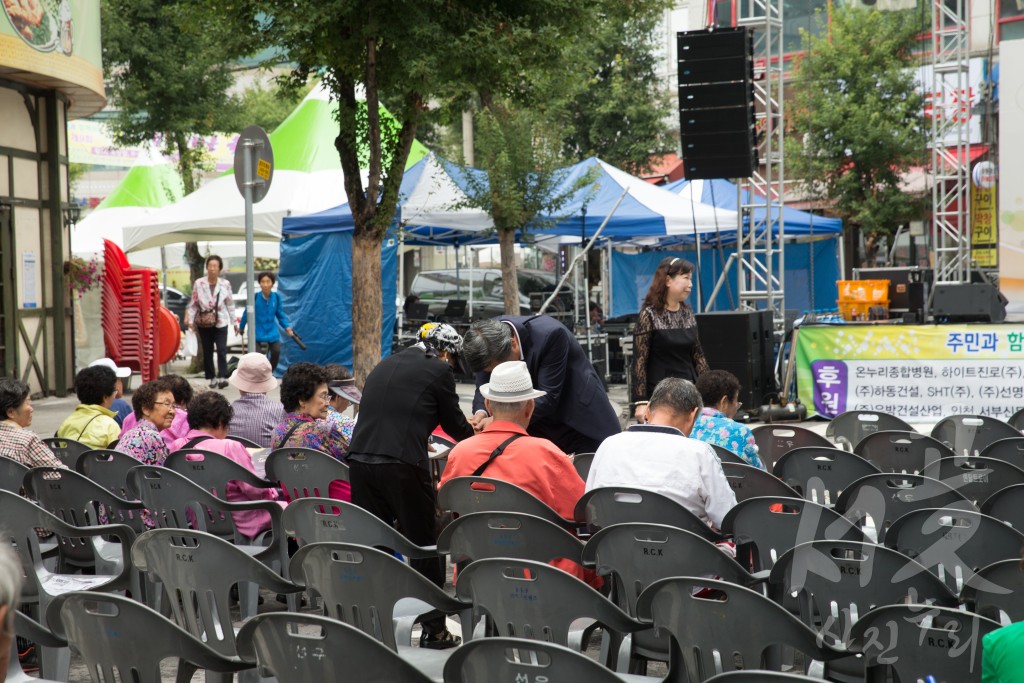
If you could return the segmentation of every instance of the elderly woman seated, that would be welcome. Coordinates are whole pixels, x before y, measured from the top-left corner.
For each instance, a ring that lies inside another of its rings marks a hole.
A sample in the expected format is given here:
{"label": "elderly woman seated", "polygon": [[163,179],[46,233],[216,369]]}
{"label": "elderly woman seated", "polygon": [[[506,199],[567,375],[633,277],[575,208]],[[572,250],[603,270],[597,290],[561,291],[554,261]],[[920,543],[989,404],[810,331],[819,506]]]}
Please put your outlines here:
{"label": "elderly woman seated", "polygon": [[[250,471],[254,472],[250,454],[241,443],[228,439],[228,427],[233,413],[231,405],[223,395],[211,390],[197,395],[188,406],[188,422],[190,429],[185,436],[176,440],[172,445],[172,451],[184,449],[199,449],[218,454],[235,462]],[[232,512],[237,531],[247,537],[252,538],[271,527],[270,514],[264,510]],[[224,495],[227,500],[233,502],[253,500],[275,500],[278,496],[277,491],[273,489],[258,488],[239,481],[228,481]]]}
{"label": "elderly woman seated", "polygon": [[160,432],[170,427],[174,419],[176,411],[173,393],[169,384],[163,380],[157,379],[143,384],[133,394],[133,412],[137,421],[136,425],[121,436],[116,448],[138,460],[143,464],[162,466],[169,450]]}
{"label": "elderly woman seated", "polygon": [[[329,399],[327,371],[314,363],[300,362],[290,366],[282,378],[281,389],[281,400],[285,410],[284,418],[275,430],[271,443],[271,448],[301,447],[319,450],[343,461],[347,456],[349,443],[338,425],[327,420]],[[348,482],[336,481],[330,484],[330,496],[347,501],[351,499]]]}
{"label": "elderly woman seated", "polygon": [[65,466],[29,427],[32,422],[33,410],[29,396],[29,388],[26,383],[10,378],[1,378],[0,383],[0,412],[3,416],[0,426],[0,455],[12,459],[29,467],[52,467],[65,468]]}
{"label": "elderly woman seated", "polygon": [[107,448],[119,438],[121,428],[115,419],[116,413],[110,408],[116,396],[118,380],[114,371],[104,365],[86,367],[77,374],[75,381],[75,391],[80,403],[58,428],[56,436],[76,440],[95,449]]}
{"label": "elderly woman seated", "polygon": [[[169,450],[173,450],[172,443],[189,432],[189,426],[187,420],[187,408],[193,397],[193,388],[187,379],[175,374],[168,374],[158,378],[165,382],[173,394],[175,405],[175,415],[171,424],[168,428],[161,430],[161,435],[167,445]],[[137,421],[134,412],[123,419],[122,436],[136,426]]]}
{"label": "elderly woman seated", "polygon": [[740,384],[734,374],[724,370],[709,370],[698,377],[695,384],[701,395],[704,406],[694,425],[691,438],[722,447],[736,454],[748,464],[761,469],[766,469],[759,457],[757,444],[750,428],[733,420],[741,404],[739,400]]}

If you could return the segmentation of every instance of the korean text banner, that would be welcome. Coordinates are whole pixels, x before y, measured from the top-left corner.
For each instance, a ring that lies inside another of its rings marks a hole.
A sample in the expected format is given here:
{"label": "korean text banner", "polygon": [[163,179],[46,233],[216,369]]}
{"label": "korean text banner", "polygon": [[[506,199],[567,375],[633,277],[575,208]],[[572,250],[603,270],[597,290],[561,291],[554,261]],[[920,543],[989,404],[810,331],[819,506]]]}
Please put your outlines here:
{"label": "korean text banner", "polygon": [[931,420],[955,414],[985,415],[1006,419],[1024,405],[1024,324],[995,325],[889,326],[839,326],[803,327],[799,329],[796,354],[798,393],[808,412],[830,418],[849,410],[872,410],[886,412],[906,420]]}

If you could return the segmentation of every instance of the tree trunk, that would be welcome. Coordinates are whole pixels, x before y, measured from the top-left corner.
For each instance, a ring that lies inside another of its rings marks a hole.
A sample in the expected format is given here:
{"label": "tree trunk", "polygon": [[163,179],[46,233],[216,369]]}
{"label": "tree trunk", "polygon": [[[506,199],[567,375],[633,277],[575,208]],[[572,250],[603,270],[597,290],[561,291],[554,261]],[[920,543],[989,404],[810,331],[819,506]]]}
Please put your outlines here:
{"label": "tree trunk", "polygon": [[504,301],[505,315],[520,315],[520,308],[519,291],[514,249],[515,243],[515,229],[509,230],[501,229],[499,233],[500,255]]}
{"label": "tree trunk", "polygon": [[357,386],[362,387],[368,374],[379,361],[381,352],[382,316],[381,296],[382,282],[380,258],[381,240],[369,232],[356,229],[353,234],[352,303],[352,328],[353,372]]}

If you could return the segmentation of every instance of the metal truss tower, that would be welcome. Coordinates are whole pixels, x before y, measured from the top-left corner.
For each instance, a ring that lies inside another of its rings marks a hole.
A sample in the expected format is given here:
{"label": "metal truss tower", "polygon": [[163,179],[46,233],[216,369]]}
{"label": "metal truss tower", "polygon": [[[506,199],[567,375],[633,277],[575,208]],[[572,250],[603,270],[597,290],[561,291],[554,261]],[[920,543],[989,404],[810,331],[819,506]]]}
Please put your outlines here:
{"label": "metal truss tower", "polygon": [[[742,309],[771,308],[774,312],[774,321],[777,328],[784,322],[783,254],[784,224],[782,216],[784,201],[784,174],[783,153],[784,133],[783,110],[783,0],[742,0],[737,3],[738,25],[752,28],[754,32],[754,53],[755,72],[754,89],[758,150],[761,167],[751,177],[740,180],[738,242],[737,246],[739,303]],[[756,206],[762,208],[755,222],[753,210]],[[777,210],[768,210],[767,203],[775,205]],[[743,201],[745,189],[747,201]]]}
{"label": "metal truss tower", "polygon": [[933,177],[932,198],[933,221],[932,226],[932,243],[935,284],[969,282],[971,266],[969,188],[970,174],[969,145],[969,124],[971,112],[968,41],[969,35],[969,10],[966,0],[932,0],[932,75],[930,108],[932,153],[931,168]]}

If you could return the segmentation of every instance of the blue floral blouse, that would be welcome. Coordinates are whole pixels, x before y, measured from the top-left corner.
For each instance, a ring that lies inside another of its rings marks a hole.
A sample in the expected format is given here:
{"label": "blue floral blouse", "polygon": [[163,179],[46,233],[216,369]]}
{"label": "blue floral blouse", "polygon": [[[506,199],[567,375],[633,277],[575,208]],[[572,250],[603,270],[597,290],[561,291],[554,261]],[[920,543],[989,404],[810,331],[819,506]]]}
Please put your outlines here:
{"label": "blue floral blouse", "polygon": [[766,469],[758,455],[758,448],[751,430],[746,426],[729,418],[716,409],[705,407],[702,413],[697,419],[691,434],[692,438],[722,447],[735,453],[747,463],[758,468]]}

